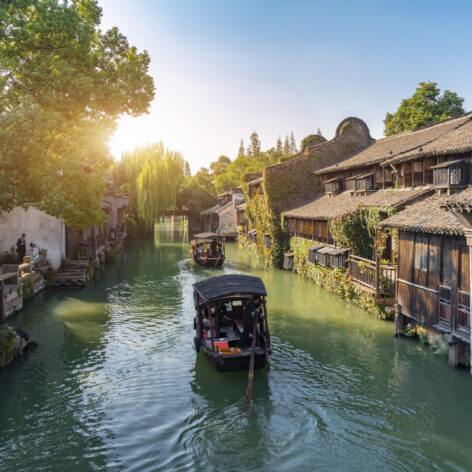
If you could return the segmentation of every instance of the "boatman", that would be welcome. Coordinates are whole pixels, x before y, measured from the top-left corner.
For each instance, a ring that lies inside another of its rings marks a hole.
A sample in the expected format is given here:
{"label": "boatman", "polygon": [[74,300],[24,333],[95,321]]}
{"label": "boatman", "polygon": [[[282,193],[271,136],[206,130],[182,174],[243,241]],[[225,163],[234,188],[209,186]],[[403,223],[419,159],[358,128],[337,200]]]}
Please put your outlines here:
{"label": "boatman", "polygon": [[239,347],[244,347],[248,338],[250,337],[250,333],[252,333],[254,325],[254,321],[256,313],[260,311],[262,307],[259,295],[254,295],[252,299],[247,302],[244,307],[243,318],[243,331],[240,338]]}

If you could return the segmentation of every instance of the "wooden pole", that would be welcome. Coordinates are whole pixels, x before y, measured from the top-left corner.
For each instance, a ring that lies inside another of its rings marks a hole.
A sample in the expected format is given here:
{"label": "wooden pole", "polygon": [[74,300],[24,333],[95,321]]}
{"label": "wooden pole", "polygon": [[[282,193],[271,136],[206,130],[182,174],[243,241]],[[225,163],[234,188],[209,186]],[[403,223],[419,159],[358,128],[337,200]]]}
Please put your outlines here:
{"label": "wooden pole", "polygon": [[213,323],[210,305],[207,302],[207,308],[209,320],[210,327],[211,339],[212,352],[216,351],[215,350],[214,341],[215,336],[214,335],[213,327]]}
{"label": "wooden pole", "polygon": [[262,307],[262,305],[256,310],[253,331],[253,338],[252,342],[250,359],[248,375],[248,382],[246,394],[246,408],[250,408],[249,407],[251,400],[253,381],[254,375],[255,353],[255,348],[257,336],[257,324],[259,316],[259,311]]}

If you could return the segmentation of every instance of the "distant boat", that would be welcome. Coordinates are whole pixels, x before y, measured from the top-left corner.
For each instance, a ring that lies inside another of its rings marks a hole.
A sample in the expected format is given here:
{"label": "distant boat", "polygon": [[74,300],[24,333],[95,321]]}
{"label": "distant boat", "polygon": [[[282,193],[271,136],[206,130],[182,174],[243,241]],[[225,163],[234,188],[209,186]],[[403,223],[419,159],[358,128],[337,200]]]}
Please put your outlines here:
{"label": "distant boat", "polygon": [[[248,370],[250,365],[251,353],[253,356],[253,366],[258,369],[265,366],[271,353],[270,340],[267,318],[266,298],[267,294],[265,286],[260,278],[246,275],[232,274],[209,278],[193,284],[196,315],[194,322],[196,333],[194,340],[197,352],[201,349],[219,371]],[[243,332],[243,313],[245,305],[255,297],[259,297],[257,313],[254,317],[254,324],[246,345],[241,345],[241,339]]]}
{"label": "distant boat", "polygon": [[223,265],[225,258],[225,251],[224,240],[222,236],[215,233],[207,232],[205,233],[196,234],[191,242],[191,258],[198,264],[205,267],[220,267]]}

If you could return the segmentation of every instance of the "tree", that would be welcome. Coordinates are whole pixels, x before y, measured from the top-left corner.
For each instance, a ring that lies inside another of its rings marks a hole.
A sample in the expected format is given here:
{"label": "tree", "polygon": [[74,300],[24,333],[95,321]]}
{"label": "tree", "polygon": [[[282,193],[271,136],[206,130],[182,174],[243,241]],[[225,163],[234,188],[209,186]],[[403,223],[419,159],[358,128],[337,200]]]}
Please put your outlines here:
{"label": "tree", "polygon": [[293,131],[291,132],[290,141],[290,152],[292,155],[297,153],[298,152],[296,142],[295,140]]}
{"label": "tree", "polygon": [[101,11],[96,0],[13,0],[0,3],[0,211],[9,211],[17,206],[34,206],[64,220],[67,225],[79,227],[102,223],[107,217],[101,209],[101,201],[105,188],[104,176],[112,162],[106,141],[116,128],[116,121],[122,114],[139,115],[147,112],[155,91],[153,79],[148,75],[149,57],[146,52],[139,53],[115,27],[105,33],[99,30]]}
{"label": "tree", "polygon": [[191,172],[189,162],[187,161],[185,161],[184,168],[184,176],[187,176],[185,177],[191,176]]}
{"label": "tree", "polygon": [[244,142],[242,138],[241,139],[241,140],[238,152],[238,157],[245,155],[245,153]]}
{"label": "tree", "polygon": [[279,135],[277,140],[276,147],[276,152],[282,154],[283,152],[282,141],[280,135]]}
{"label": "tree", "polygon": [[247,152],[248,156],[252,157],[256,157],[260,154],[261,150],[261,144],[258,135],[256,131],[253,131],[253,132],[250,137],[250,145],[248,148]]}
{"label": "tree", "polygon": [[115,165],[114,174],[115,184],[125,188],[130,197],[129,210],[147,226],[152,226],[155,220],[159,219],[164,210],[176,208],[176,197],[183,179],[184,161],[180,153],[165,149],[163,143],[159,143],[137,148],[133,152],[124,153],[120,162]]}
{"label": "tree", "polygon": [[231,159],[227,156],[221,155],[216,162],[212,162],[210,165],[210,169],[215,176],[224,173],[228,167],[231,163]]}
{"label": "tree", "polygon": [[177,204],[178,208],[188,208],[194,215],[199,216],[201,211],[216,205],[216,194],[214,185],[212,183],[213,179],[207,168],[202,168],[192,177],[186,177],[177,196]]}
{"label": "tree", "polygon": [[406,131],[434,124],[455,116],[461,115],[465,112],[463,106],[464,99],[458,96],[457,93],[445,90],[442,96],[436,82],[420,82],[414,94],[410,97],[402,100],[400,105],[395,113],[387,113],[384,121],[385,127],[384,132],[386,136],[391,136]]}
{"label": "tree", "polygon": [[291,154],[291,149],[288,136],[287,134],[284,141],[283,151],[283,155],[286,157],[290,156]]}

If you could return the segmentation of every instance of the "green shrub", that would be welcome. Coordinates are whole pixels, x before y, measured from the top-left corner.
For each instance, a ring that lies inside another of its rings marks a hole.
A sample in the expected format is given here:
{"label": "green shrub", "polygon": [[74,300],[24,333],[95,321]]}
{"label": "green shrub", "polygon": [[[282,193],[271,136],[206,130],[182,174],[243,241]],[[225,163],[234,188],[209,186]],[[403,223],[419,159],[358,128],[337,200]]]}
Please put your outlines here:
{"label": "green shrub", "polygon": [[328,268],[310,263],[308,259],[308,251],[313,242],[302,238],[292,237],[290,241],[290,247],[294,254],[294,271],[303,277],[314,282],[318,286],[323,287],[335,295],[363,309],[378,318],[388,319],[388,315],[384,311],[383,306],[374,304],[374,296],[365,292],[360,288],[352,284],[348,279],[348,275],[346,270]]}
{"label": "green shrub", "polygon": [[105,253],[105,262],[113,262],[116,260],[117,254],[116,249],[112,247],[107,251]]}
{"label": "green shrub", "polygon": [[10,362],[14,359],[14,352],[16,344],[16,337],[14,332],[9,328],[5,325],[0,325],[0,368],[3,368]]}

